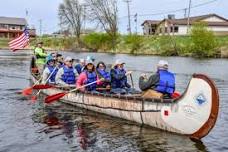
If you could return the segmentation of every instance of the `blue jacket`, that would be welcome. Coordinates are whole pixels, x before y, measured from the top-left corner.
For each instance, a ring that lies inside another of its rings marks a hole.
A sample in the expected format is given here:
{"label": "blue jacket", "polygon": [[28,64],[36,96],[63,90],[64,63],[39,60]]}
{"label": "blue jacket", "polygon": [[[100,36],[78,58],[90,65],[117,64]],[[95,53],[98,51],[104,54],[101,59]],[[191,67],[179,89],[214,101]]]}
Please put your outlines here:
{"label": "blue jacket", "polygon": [[82,65],[81,64],[77,64],[75,67],[75,68],[79,75],[80,73],[81,75],[81,73],[83,69]]}
{"label": "blue jacket", "polygon": [[162,93],[171,95],[175,90],[175,78],[174,74],[165,70],[159,70],[158,72],[159,74],[159,78],[160,76],[159,82],[156,86],[155,90]]}
{"label": "blue jacket", "polygon": [[[55,77],[58,71],[58,68],[55,67],[54,66],[50,66],[48,65],[47,67],[48,67],[49,70],[51,75],[52,74],[51,77],[49,78],[49,83],[55,83]],[[54,69],[56,70],[53,72]],[[52,73],[53,72],[53,73]]]}
{"label": "blue jacket", "polygon": [[[86,73],[87,79],[86,84],[87,84],[97,81],[97,77],[96,72],[91,72],[85,71]],[[96,89],[96,83],[93,84],[86,87],[87,92],[88,91],[95,91]]]}
{"label": "blue jacket", "polygon": [[130,86],[127,82],[127,77],[125,76],[126,72],[124,69],[121,69],[115,68],[111,70],[111,86],[113,89],[118,88],[126,88],[124,87],[130,88]]}
{"label": "blue jacket", "polygon": [[98,75],[105,79],[105,81],[109,81],[110,83],[111,79],[110,73],[104,70],[97,69],[97,71]]}
{"label": "blue jacket", "polygon": [[65,66],[63,66],[64,74],[62,75],[62,79],[65,83],[70,84],[75,84],[76,83],[74,69],[73,67],[69,68],[68,68]]}

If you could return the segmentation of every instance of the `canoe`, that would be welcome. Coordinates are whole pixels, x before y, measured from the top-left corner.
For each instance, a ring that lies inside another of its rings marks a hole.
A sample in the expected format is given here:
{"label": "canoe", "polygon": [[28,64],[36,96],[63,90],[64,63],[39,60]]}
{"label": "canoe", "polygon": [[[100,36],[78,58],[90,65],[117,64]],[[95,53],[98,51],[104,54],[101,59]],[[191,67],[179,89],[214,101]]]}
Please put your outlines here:
{"label": "canoe", "polygon": [[[121,95],[106,94],[86,92],[73,92],[68,94],[63,97],[60,101],[68,104],[101,113],[135,122],[145,125],[147,125],[166,131],[187,136],[194,139],[200,139],[204,137],[211,131],[215,124],[218,115],[219,107],[219,96],[218,91],[214,83],[208,76],[201,74],[193,74],[188,86],[183,94],[179,98],[175,99],[155,99],[143,98],[139,96]],[[47,95],[51,95],[62,92],[64,91],[60,88],[49,88],[51,89],[42,90],[43,93]],[[37,82],[37,77],[34,73],[34,70],[31,70],[31,78],[33,82]],[[32,60],[31,69],[35,68],[34,60]]]}

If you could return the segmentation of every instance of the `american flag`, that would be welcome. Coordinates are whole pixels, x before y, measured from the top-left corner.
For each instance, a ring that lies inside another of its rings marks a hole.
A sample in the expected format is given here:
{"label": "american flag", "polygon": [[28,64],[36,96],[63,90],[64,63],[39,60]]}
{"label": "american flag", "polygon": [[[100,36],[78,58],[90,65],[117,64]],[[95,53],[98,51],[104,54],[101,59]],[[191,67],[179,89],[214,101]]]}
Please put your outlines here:
{"label": "american flag", "polygon": [[29,33],[27,29],[26,27],[22,34],[18,37],[14,39],[7,44],[9,44],[9,48],[13,51],[14,51],[25,48],[29,43]]}

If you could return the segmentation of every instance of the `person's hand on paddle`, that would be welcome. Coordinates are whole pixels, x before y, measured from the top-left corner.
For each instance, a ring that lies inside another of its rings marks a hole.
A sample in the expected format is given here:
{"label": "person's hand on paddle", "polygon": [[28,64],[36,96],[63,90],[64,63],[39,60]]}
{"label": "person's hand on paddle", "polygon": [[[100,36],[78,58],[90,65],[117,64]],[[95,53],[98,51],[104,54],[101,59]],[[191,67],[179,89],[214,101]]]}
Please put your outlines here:
{"label": "person's hand on paddle", "polygon": [[127,76],[131,74],[132,74],[133,71],[128,71],[124,74]]}

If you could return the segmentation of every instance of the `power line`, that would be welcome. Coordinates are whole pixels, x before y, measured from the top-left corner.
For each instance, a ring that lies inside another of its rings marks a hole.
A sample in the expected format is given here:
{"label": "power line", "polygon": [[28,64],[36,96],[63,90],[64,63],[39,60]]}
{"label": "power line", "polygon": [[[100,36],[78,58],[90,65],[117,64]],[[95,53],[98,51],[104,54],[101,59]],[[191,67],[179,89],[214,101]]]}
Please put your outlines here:
{"label": "power line", "polygon": [[130,10],[129,3],[132,1],[130,0],[125,0],[123,1],[127,3],[128,13],[128,30],[130,35],[131,33],[131,22],[130,15],[131,17],[130,13]]}
{"label": "power line", "polygon": [[[183,8],[181,9],[171,10],[157,13],[145,14],[139,14],[137,15],[141,17],[148,16],[152,16],[161,15],[165,14],[178,12],[187,10],[190,8]],[[199,4],[195,5],[194,4],[191,8],[195,8],[200,7],[206,5],[207,5],[216,1],[218,0],[212,0],[210,1]],[[129,16],[122,16],[124,17],[119,17],[121,18],[125,18]],[[132,14],[131,16],[133,16]]]}

